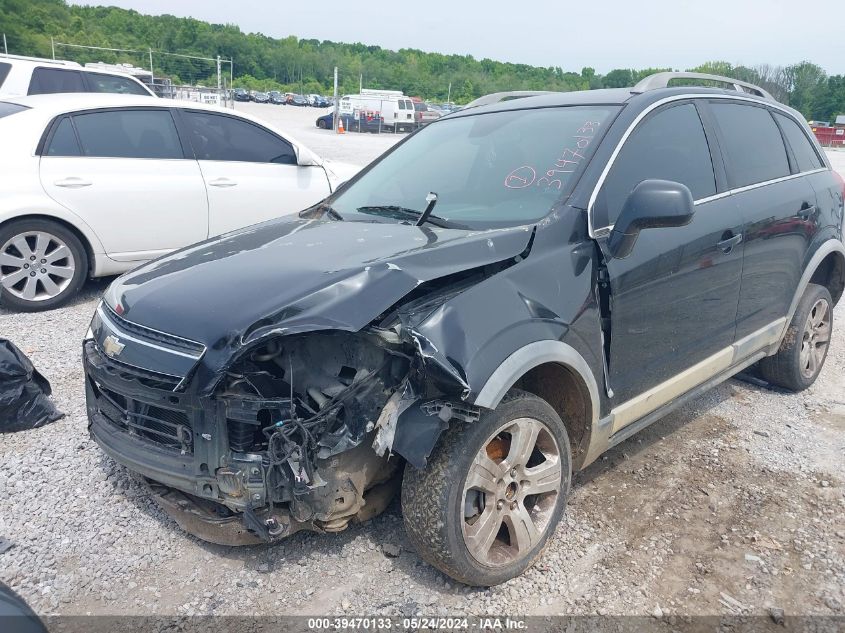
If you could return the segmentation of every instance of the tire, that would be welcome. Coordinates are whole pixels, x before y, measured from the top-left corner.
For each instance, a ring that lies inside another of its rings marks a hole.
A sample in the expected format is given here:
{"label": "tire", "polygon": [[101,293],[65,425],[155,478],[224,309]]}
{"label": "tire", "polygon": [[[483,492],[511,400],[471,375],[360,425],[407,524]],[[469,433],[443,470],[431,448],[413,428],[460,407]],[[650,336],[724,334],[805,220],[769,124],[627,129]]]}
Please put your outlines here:
{"label": "tire", "polygon": [[[563,513],[571,482],[570,444],[564,424],[553,408],[544,400],[522,391],[512,390],[494,411],[483,413],[477,422],[467,423],[453,420],[430,457],[427,469],[421,470],[406,466],[402,489],[402,508],[406,530],[412,544],[425,561],[457,581],[473,586],[493,586],[520,575],[539,558]],[[530,455],[519,446],[534,446],[525,468],[525,459],[513,459],[517,455]],[[529,497],[531,477],[535,480],[533,489],[548,491]],[[492,471],[496,471],[495,477],[481,476]],[[481,486],[491,491],[482,494]],[[526,520],[535,528],[531,531]]]}
{"label": "tire", "polygon": [[[77,236],[63,225],[49,220],[33,219],[23,219],[11,222],[0,228],[0,304],[8,308],[25,312],[40,311],[59,307],[75,296],[85,282],[89,264],[86,250]],[[32,264],[45,264],[41,268]]]}
{"label": "tire", "polygon": [[317,127],[321,129],[327,129],[327,124],[325,120],[319,119],[317,122]]}
{"label": "tire", "polygon": [[765,380],[774,385],[796,392],[806,389],[814,383],[824,365],[828,351],[833,327],[833,301],[826,287],[815,284],[809,284],[790,323],[778,352],[773,356],[762,359],[759,364],[760,374]]}

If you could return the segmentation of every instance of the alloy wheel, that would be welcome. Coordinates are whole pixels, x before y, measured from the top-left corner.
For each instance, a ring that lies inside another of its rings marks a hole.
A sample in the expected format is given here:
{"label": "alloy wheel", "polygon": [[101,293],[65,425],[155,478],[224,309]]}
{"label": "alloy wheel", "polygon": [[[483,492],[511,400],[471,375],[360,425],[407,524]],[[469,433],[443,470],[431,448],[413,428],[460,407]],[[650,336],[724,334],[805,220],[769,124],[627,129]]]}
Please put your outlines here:
{"label": "alloy wheel", "polygon": [[804,377],[811,378],[815,376],[824,361],[829,343],[831,330],[830,317],[830,306],[826,299],[820,298],[813,306],[806,321],[803,333],[799,358],[801,372]]}
{"label": "alloy wheel", "polygon": [[489,437],[477,454],[471,466],[464,485],[462,534],[469,553],[480,563],[494,567],[506,565],[525,556],[542,538],[549,527],[562,483],[560,451],[557,442],[544,424],[534,418],[520,418],[507,423]]}
{"label": "alloy wheel", "polygon": [[52,234],[42,231],[28,231],[11,237],[0,249],[0,286],[4,291],[17,298],[34,302],[51,299],[62,293],[72,282],[76,269],[76,263],[72,251],[64,241]]}

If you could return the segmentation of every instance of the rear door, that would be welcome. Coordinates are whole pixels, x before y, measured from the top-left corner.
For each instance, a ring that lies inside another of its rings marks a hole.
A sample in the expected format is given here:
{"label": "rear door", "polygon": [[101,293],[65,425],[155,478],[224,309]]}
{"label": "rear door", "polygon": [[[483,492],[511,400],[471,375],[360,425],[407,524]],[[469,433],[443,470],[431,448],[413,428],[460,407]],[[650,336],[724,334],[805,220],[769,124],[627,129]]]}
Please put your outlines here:
{"label": "rear door", "polygon": [[270,219],[298,212],[319,201],[330,193],[328,179],[322,166],[297,166],[297,156],[291,143],[263,127],[247,120],[221,113],[195,110],[181,110],[181,119],[200,166],[206,187],[209,206],[209,232],[212,236]]}
{"label": "rear door", "polygon": [[728,102],[720,100],[711,102],[709,107],[719,134],[719,142],[724,154],[728,182],[747,226],[745,234],[745,255],[737,317],[737,339],[757,333],[786,316],[803,271],[805,259],[813,236],[818,230],[818,214],[815,192],[789,152],[772,111],[763,105],[746,102]]}
{"label": "rear door", "polygon": [[78,215],[94,229],[110,257],[123,261],[144,260],[203,239],[208,234],[208,211],[205,190],[197,161],[185,157],[170,110],[163,108],[118,108],[83,112],[61,117],[52,126],[45,143],[40,161],[40,178],[45,191],[55,200]]}
{"label": "rear door", "polygon": [[613,225],[629,193],[644,179],[662,179],[683,183],[692,191],[696,212],[688,226],[641,231],[632,253],[624,259],[611,259],[606,263],[610,286],[610,329],[609,380],[614,402],[614,432],[727,367],[731,355],[725,351],[734,342],[735,322],[742,267],[742,221],[731,198],[724,194],[723,173],[714,169],[718,156],[713,154],[695,103],[682,102],[661,107],[646,117],[625,142],[600,191],[593,210],[594,231]]}

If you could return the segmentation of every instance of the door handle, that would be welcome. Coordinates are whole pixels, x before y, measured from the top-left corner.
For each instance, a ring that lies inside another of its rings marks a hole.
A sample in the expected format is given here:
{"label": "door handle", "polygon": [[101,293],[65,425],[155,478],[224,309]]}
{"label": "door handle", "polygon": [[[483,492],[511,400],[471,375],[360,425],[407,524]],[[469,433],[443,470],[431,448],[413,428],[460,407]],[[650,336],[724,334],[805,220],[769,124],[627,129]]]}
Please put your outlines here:
{"label": "door handle", "polygon": [[80,188],[90,186],[94,183],[82,179],[77,177],[68,177],[63,179],[57,180],[54,183],[55,186],[74,189],[75,188]]}
{"label": "door handle", "polygon": [[223,177],[213,180],[209,181],[208,184],[215,187],[222,187],[224,188],[229,187],[236,186],[236,182],[230,179]]}
{"label": "door handle", "polygon": [[716,245],[718,249],[725,253],[728,253],[732,251],[732,249],[742,241],[742,233],[737,234],[717,242]]}
{"label": "door handle", "polygon": [[812,217],[815,212],[816,208],[814,205],[804,205],[799,211],[797,215],[801,220],[808,221]]}

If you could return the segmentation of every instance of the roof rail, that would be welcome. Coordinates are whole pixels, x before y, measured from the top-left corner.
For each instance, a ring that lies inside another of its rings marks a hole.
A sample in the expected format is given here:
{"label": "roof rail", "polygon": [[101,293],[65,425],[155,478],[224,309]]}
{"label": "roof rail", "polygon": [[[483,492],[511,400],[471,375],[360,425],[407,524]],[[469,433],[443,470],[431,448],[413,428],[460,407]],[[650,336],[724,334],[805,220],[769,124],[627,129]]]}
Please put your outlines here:
{"label": "roof rail", "polygon": [[479,97],[465,105],[463,109],[492,104],[525,97],[537,96],[554,93],[554,91],[508,91],[504,92],[493,93]]}
{"label": "roof rail", "polygon": [[648,76],[641,80],[632,88],[632,92],[640,93],[667,87],[670,81],[676,79],[690,79],[710,81],[727,84],[737,91],[753,94],[765,98],[775,100],[769,92],[760,87],[750,83],[727,77],[695,72],[660,72]]}

